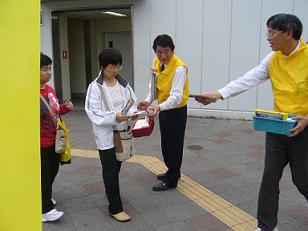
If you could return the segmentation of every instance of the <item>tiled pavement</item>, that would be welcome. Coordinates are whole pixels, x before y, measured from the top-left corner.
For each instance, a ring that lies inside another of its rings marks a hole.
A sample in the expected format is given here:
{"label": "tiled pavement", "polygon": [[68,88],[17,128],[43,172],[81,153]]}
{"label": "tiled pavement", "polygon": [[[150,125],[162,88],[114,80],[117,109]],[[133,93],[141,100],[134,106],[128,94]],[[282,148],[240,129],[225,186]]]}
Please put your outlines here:
{"label": "tiled pavement", "polygon": [[[209,212],[210,199],[198,204],[198,200],[194,200],[191,193],[185,194],[180,186],[178,190],[171,190],[164,192],[154,192],[150,189],[157,181],[154,172],[161,170],[158,165],[143,165],[135,161],[126,162],[122,166],[120,177],[120,186],[124,209],[133,217],[129,223],[120,223],[113,220],[108,214],[107,209],[108,205],[104,190],[101,173],[101,164],[95,153],[95,145],[90,123],[84,112],[77,110],[63,117],[70,128],[71,139],[74,150],[71,165],[61,166],[54,187],[54,197],[57,201],[57,208],[65,212],[64,216],[58,222],[43,224],[43,231],[102,231],[106,230],[159,231],[226,231],[237,230],[231,226],[233,217],[229,223]],[[194,182],[204,190],[208,190],[216,194],[220,198],[233,205],[236,210],[255,217],[258,191],[262,173],[264,153],[264,133],[252,131],[252,124],[248,121],[220,120],[201,118],[189,118],[187,125],[182,173],[185,177],[181,180],[184,186],[187,179]],[[308,231],[308,204],[304,197],[298,193],[292,182],[288,166],[281,181],[280,190],[279,227],[281,231]],[[160,148],[159,130],[157,125],[152,135],[148,137],[135,139],[137,154],[141,157],[152,157],[159,162],[158,159],[162,160]],[[235,211],[222,210],[225,218],[231,216]],[[86,156],[87,152],[93,155]]]}

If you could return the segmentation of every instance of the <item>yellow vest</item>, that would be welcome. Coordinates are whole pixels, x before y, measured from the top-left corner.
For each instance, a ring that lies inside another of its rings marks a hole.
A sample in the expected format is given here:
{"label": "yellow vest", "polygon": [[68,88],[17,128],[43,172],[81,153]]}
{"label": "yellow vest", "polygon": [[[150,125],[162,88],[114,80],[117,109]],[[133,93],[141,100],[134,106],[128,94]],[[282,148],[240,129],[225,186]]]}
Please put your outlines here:
{"label": "yellow vest", "polygon": [[274,98],[274,110],[280,112],[284,112],[301,115],[308,116],[308,46],[302,39],[300,42],[300,47],[293,53],[287,57],[280,51],[275,52],[271,58],[269,65],[269,76],[271,80]]}
{"label": "yellow vest", "polygon": [[157,80],[157,99],[159,104],[163,103],[170,96],[170,92],[172,87],[172,81],[177,67],[182,66],[186,69],[186,81],[184,87],[183,93],[182,100],[176,107],[176,108],[180,108],[186,105],[188,98],[189,94],[188,85],[188,68],[184,63],[183,61],[179,59],[176,55],[173,55],[170,60],[165,69],[161,72],[160,68],[162,64],[158,59],[157,57],[155,58],[154,63],[154,68],[157,72],[158,73]]}

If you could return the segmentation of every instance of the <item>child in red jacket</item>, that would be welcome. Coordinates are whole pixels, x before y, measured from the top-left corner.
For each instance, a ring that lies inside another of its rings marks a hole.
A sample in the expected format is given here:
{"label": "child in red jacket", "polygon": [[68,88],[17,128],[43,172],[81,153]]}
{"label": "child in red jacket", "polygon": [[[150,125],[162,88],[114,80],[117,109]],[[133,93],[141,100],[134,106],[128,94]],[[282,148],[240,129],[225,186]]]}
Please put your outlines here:
{"label": "child in red jacket", "polygon": [[73,106],[72,102],[67,101],[63,104],[59,104],[58,99],[54,90],[51,86],[47,85],[47,83],[51,78],[51,68],[52,60],[47,56],[41,53],[40,58],[40,91],[41,97],[43,97],[55,115],[51,115],[46,104],[40,99],[40,129],[41,163],[41,179],[42,201],[42,222],[54,221],[60,218],[63,214],[63,212],[56,210],[54,207],[56,203],[54,199],[51,198],[52,194],[52,185],[59,169],[59,154],[55,152],[55,148],[56,126],[54,120],[57,121],[59,116],[72,110]]}

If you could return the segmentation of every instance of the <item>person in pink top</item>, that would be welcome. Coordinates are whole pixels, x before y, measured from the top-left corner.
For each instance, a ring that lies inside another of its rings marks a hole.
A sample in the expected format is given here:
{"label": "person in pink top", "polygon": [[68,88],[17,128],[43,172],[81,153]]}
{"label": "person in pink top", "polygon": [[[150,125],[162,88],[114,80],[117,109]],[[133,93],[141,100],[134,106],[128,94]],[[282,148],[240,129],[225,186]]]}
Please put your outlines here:
{"label": "person in pink top", "polygon": [[[41,167],[41,181],[42,203],[42,222],[54,221],[60,218],[63,214],[63,212],[56,210],[54,207],[56,203],[54,199],[51,198],[52,194],[52,185],[58,172],[60,157],[58,153],[55,153],[55,147],[56,127],[51,115],[46,105],[41,98],[40,103],[40,145]],[[40,53],[40,93],[52,110],[57,121],[59,116],[72,110],[73,106],[72,102],[67,101],[63,104],[59,104],[55,91],[52,87],[47,84],[51,77],[51,70],[52,60],[47,55]]]}

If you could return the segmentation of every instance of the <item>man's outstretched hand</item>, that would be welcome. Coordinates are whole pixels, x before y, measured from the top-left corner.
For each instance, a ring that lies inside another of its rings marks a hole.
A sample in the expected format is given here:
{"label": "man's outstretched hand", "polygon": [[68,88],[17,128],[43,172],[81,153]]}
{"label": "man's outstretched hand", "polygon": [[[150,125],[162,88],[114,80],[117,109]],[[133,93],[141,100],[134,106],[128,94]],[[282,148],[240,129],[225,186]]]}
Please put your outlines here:
{"label": "man's outstretched hand", "polygon": [[216,92],[207,92],[205,93],[201,96],[196,96],[195,99],[197,102],[204,104],[202,105],[207,105],[211,103],[215,103],[217,100],[222,99],[222,97],[219,92],[215,91]]}

